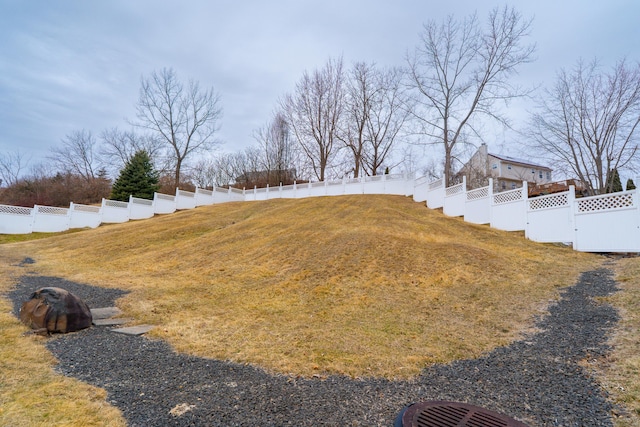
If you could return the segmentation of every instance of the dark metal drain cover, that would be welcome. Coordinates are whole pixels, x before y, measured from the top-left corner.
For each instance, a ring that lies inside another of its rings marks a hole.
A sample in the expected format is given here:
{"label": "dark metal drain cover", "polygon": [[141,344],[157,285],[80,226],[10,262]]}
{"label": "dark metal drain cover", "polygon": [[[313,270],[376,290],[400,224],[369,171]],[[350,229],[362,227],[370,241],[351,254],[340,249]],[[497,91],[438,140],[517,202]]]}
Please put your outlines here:
{"label": "dark metal drain cover", "polygon": [[527,425],[504,415],[476,406],[458,402],[438,401],[426,401],[416,403],[411,405],[401,412],[396,421],[395,427],[527,427]]}

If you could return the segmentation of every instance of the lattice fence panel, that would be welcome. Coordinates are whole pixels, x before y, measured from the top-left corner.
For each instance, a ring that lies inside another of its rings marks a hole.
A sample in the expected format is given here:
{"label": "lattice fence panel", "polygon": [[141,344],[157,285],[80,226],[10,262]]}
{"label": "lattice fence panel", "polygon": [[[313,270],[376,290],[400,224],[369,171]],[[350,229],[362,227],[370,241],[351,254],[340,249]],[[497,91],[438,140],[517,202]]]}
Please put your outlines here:
{"label": "lattice fence panel", "polygon": [[582,213],[616,209],[621,208],[634,207],[633,193],[616,193],[584,199],[580,199],[578,202],[578,212]]}
{"label": "lattice fence panel", "polygon": [[467,199],[468,201],[481,199],[489,196],[489,187],[485,187],[483,188],[475,189],[468,192],[467,193]]}
{"label": "lattice fence panel", "polygon": [[209,196],[213,195],[213,191],[205,189],[199,188],[197,188],[196,191],[199,194],[201,194]]}
{"label": "lattice fence panel", "polygon": [[[172,202],[175,201],[175,196],[171,195],[161,194],[162,193],[157,193],[155,194],[156,198],[163,200],[172,201]],[[225,189],[224,193],[228,192]]]}
{"label": "lattice fence panel", "polygon": [[7,214],[17,215],[30,216],[32,213],[32,208],[21,207],[6,205],[0,205],[0,213]]}
{"label": "lattice fence panel", "polygon": [[494,195],[493,199],[495,204],[499,204],[516,201],[523,199],[522,189],[517,189],[515,190],[499,193]]}
{"label": "lattice fence panel", "polygon": [[184,190],[178,190],[178,193],[180,196],[193,198],[195,197],[195,193],[186,191]]}
{"label": "lattice fence panel", "polygon": [[148,206],[152,206],[153,205],[153,201],[152,200],[139,198],[132,197],[131,200],[132,203],[142,205]]}
{"label": "lattice fence panel", "polygon": [[550,208],[568,206],[568,194],[566,193],[557,194],[530,199],[528,202],[529,206],[529,210],[533,210],[546,209]]}
{"label": "lattice fence panel", "polygon": [[74,204],[73,207],[73,211],[85,212],[92,213],[99,213],[101,208],[97,206],[85,205]]}
{"label": "lattice fence panel", "polygon": [[37,206],[37,213],[40,214],[54,215],[65,216],[68,214],[68,209],[64,208],[45,206]]}
{"label": "lattice fence panel", "polygon": [[443,183],[443,179],[439,179],[439,180],[433,182],[429,184],[429,189],[434,190],[432,189],[436,189],[442,187]]}
{"label": "lattice fence panel", "polygon": [[464,190],[463,185],[465,184],[459,184],[454,186],[446,188],[445,193],[446,196],[450,196],[462,193]]}
{"label": "lattice fence panel", "polygon": [[105,206],[119,208],[128,208],[128,202],[117,201],[113,200],[105,200]]}

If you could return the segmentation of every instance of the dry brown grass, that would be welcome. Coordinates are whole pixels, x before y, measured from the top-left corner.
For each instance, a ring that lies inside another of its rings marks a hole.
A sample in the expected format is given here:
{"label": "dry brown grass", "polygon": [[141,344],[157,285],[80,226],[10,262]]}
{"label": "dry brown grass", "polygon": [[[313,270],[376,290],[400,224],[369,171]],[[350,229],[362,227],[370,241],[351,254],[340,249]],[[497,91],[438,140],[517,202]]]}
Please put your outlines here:
{"label": "dry brown grass", "polygon": [[599,365],[601,380],[604,386],[618,403],[624,406],[627,412],[615,420],[615,426],[620,427],[640,427],[640,355],[639,351],[640,345],[640,258],[636,257],[619,260],[617,264],[617,274],[616,279],[622,290],[607,300],[618,308],[621,319],[616,328],[615,336],[610,340],[614,350],[610,357]]}
{"label": "dry brown grass", "polygon": [[[11,313],[11,304],[5,299],[0,299],[0,426],[14,427],[53,426],[126,426],[119,410],[106,403],[106,394],[104,390],[55,373],[52,368],[56,361],[43,345],[44,337],[21,335],[27,330]],[[20,258],[4,253],[0,265],[0,295],[10,288],[18,275],[25,272],[15,266]]]}
{"label": "dry brown grass", "polygon": [[399,196],[347,196],[340,197],[224,204],[37,241],[0,246],[37,259],[37,272],[107,287],[116,287],[133,291],[118,303],[128,317],[158,326],[152,334],[169,342],[177,351],[262,366],[269,370],[303,376],[334,374],[404,378],[414,376],[427,364],[477,356],[518,337],[558,294],[558,288],[574,283],[579,273],[599,263],[599,258],[562,247],[532,243],[519,234],[503,232],[453,219]]}

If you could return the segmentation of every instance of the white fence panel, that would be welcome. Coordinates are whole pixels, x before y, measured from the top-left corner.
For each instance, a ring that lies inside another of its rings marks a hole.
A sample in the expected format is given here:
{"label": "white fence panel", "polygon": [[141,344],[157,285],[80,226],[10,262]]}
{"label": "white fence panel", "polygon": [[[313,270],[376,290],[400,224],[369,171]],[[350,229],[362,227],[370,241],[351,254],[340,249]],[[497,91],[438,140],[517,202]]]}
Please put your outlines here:
{"label": "white fence panel", "polygon": [[69,209],[65,208],[36,205],[34,207],[34,213],[33,232],[59,232],[69,230],[70,220]]}
{"label": "white fence panel", "polygon": [[211,190],[204,189],[200,188],[196,188],[196,206],[200,206],[211,205],[214,203],[213,193],[215,193]]}
{"label": "white fence panel", "polygon": [[280,197],[285,198],[296,198],[297,185],[295,183],[292,185],[282,186],[281,188],[281,192]]}
{"label": "white fence panel", "polygon": [[328,181],[326,184],[325,189],[326,190],[325,194],[329,196],[339,196],[345,194],[345,189],[346,185],[344,180],[336,180],[332,181]]}
{"label": "white fence panel", "polygon": [[344,182],[344,195],[352,195],[363,194],[363,178],[347,178]]}
{"label": "white fence panel", "polygon": [[414,184],[414,178],[403,174],[391,174],[387,175],[382,175],[385,177],[383,182],[384,184],[383,189],[381,194],[400,195],[408,197],[413,195],[415,185]]}
{"label": "white fence panel", "polygon": [[107,223],[121,223],[129,221],[129,204],[126,202],[103,199],[102,202],[102,208],[101,208],[103,219],[102,217],[102,222]]}
{"label": "white fence panel", "polygon": [[445,193],[445,189],[444,178],[435,181],[428,184],[428,188],[426,204],[429,208],[433,209],[442,208],[444,205]]}
{"label": "white fence panel", "polygon": [[181,210],[188,209],[192,209],[196,207],[196,196],[194,192],[176,189],[176,209]]}
{"label": "white fence panel", "polygon": [[315,182],[311,183],[311,182],[307,184],[308,193],[308,197],[326,196],[326,187],[325,182]]}
{"label": "white fence panel", "polygon": [[573,203],[575,199],[574,187],[570,186],[570,191],[532,198],[527,200],[527,221],[525,235],[528,239],[538,242],[548,242],[573,243],[575,235],[575,231],[573,209]]}
{"label": "white fence panel", "polygon": [[527,191],[527,183],[523,182],[523,188],[494,194],[492,199],[491,214],[491,227],[494,228],[507,231],[520,231],[526,229],[526,203],[528,194]]}
{"label": "white fence panel", "polygon": [[464,221],[477,224],[489,224],[491,220],[491,200],[493,184],[491,178],[489,181],[489,186],[477,189],[471,190],[466,193],[466,198],[464,212]]}
{"label": "white fence panel", "polygon": [[461,183],[445,189],[445,197],[444,201],[443,212],[445,215],[455,217],[465,215],[466,193],[466,177],[463,175],[463,182]]}
{"label": "white fence panel", "polygon": [[95,206],[71,203],[69,208],[70,214],[70,221],[69,228],[73,229],[76,228],[97,228],[102,222],[102,215],[100,206]]}
{"label": "white fence panel", "polygon": [[34,213],[34,208],[30,208],[4,205],[0,205],[0,234],[29,234],[33,231]]}
{"label": "white fence panel", "polygon": [[176,197],[172,195],[169,195],[155,192],[154,195],[154,214],[170,214],[176,212]]}
{"label": "white fence panel", "polygon": [[429,187],[429,182],[427,177],[422,177],[414,180],[414,186],[412,194],[414,202],[427,202],[427,195]]}
{"label": "white fence panel", "polygon": [[612,193],[604,195],[578,199],[574,203],[576,238],[574,244],[574,249],[587,252],[640,252],[640,210],[637,190],[629,192]]}
{"label": "white fence panel", "polygon": [[368,176],[364,177],[363,182],[363,194],[382,194],[384,191],[385,175],[378,175],[374,176]]}
{"label": "white fence panel", "polygon": [[130,196],[129,205],[130,210],[129,214],[129,218],[132,220],[145,219],[153,217],[155,213],[154,202],[153,200],[137,198]]}
{"label": "white fence panel", "polygon": [[263,188],[258,188],[254,187],[253,191],[249,192],[246,193],[246,200],[261,201],[268,200],[269,196],[269,187]]}
{"label": "white fence panel", "polygon": [[245,195],[245,191],[240,189],[230,187],[228,190],[228,195],[229,201],[245,201],[246,196]]}

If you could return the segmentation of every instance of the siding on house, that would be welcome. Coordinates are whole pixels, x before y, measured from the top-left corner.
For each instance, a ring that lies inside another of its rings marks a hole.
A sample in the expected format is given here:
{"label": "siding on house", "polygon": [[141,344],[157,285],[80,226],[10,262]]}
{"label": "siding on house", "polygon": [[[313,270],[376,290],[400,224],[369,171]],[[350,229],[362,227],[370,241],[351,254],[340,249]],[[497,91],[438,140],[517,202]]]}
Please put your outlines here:
{"label": "siding on house", "polygon": [[494,186],[494,190],[499,191],[515,189],[522,186],[522,181],[526,181],[533,184],[545,184],[552,181],[552,169],[548,167],[523,160],[507,156],[493,154],[488,152],[488,148],[486,144],[482,144],[467,163],[460,170],[457,175],[460,176],[467,176],[467,182],[470,188],[478,188],[487,185],[489,177],[493,178]]}

